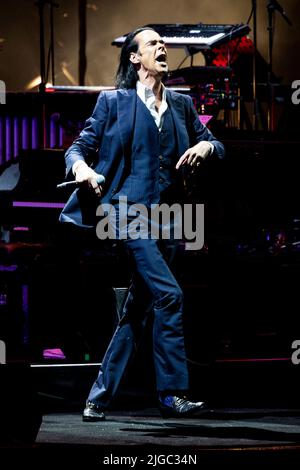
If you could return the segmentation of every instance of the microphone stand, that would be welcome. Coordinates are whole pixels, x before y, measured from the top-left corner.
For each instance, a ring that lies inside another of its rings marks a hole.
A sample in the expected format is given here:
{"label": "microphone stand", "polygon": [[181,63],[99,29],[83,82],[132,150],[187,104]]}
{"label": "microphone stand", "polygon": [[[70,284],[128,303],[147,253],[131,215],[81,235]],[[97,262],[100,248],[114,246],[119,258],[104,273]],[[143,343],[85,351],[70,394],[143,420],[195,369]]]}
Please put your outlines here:
{"label": "microphone stand", "polygon": [[46,82],[45,59],[45,34],[44,29],[45,31],[44,22],[44,13],[45,1],[43,0],[38,0],[36,3],[39,13],[39,21],[40,29],[39,27],[40,49],[40,72],[41,82],[39,86],[39,91],[44,94]]}
{"label": "microphone stand", "polygon": [[267,80],[268,94],[268,131],[275,131],[274,118],[274,105],[273,86],[272,82],[273,78],[273,50],[274,28],[274,21],[273,17],[276,10],[278,11],[289,25],[292,26],[292,22],[290,21],[283,8],[277,0],[270,0],[267,5],[268,15],[268,34],[269,38],[268,57],[269,62],[268,65],[268,76]]}
{"label": "microphone stand", "polygon": [[40,46],[40,71],[41,81],[39,86],[39,90],[41,98],[41,110],[40,141],[40,147],[45,148],[46,146],[46,136],[45,109],[45,96],[46,84],[48,77],[46,73],[45,56],[45,34],[44,13],[44,9],[47,2],[50,6],[50,45],[49,56],[51,60],[52,84],[54,84],[55,77],[54,62],[54,26],[53,11],[53,7],[59,5],[50,0],[37,0],[35,4],[38,8],[39,14],[39,22],[40,28],[39,32]]}

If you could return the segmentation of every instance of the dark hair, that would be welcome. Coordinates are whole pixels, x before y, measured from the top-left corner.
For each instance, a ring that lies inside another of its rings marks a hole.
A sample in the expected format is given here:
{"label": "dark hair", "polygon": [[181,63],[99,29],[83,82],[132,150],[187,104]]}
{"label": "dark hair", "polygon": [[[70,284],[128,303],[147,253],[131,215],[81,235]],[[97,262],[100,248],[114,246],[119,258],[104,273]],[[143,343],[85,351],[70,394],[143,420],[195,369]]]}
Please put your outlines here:
{"label": "dark hair", "polygon": [[155,30],[150,27],[142,27],[128,34],[124,43],[121,50],[119,64],[116,75],[115,84],[117,88],[121,88],[126,89],[135,88],[138,80],[138,75],[133,63],[129,59],[131,52],[137,52],[138,48],[138,45],[135,39],[136,35],[143,31],[148,30]]}

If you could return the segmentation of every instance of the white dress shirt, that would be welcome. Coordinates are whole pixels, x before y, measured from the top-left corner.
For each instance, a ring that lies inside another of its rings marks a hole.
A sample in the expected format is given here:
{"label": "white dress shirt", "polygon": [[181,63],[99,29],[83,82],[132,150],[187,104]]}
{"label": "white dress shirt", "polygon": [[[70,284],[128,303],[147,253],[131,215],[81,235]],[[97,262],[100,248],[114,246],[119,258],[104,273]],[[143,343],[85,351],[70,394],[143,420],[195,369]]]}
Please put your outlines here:
{"label": "white dress shirt", "polygon": [[136,88],[137,94],[146,106],[150,112],[153,117],[156,124],[160,132],[163,124],[163,116],[167,109],[168,109],[168,105],[166,99],[166,90],[164,85],[162,83],[162,101],[160,106],[158,110],[156,109],[155,104],[155,96],[152,90],[144,85],[139,81],[137,81]]}

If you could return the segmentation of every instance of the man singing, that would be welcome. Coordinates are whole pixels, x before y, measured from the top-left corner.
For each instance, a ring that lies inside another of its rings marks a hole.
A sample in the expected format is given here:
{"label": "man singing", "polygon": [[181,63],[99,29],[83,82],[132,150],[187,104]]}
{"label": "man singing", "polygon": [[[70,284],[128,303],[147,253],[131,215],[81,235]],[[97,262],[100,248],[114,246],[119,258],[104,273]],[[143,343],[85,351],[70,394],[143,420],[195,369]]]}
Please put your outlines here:
{"label": "man singing", "polygon": [[[73,174],[82,187],[74,191],[61,214],[61,221],[88,227],[95,227],[96,206],[101,195],[101,203],[111,203],[118,217],[120,210],[120,199],[149,206],[164,202],[171,203],[182,201],[184,189],[184,172],[200,165],[203,160],[224,157],[224,147],[200,121],[190,97],[170,91],[164,87],[162,80],[168,71],[168,61],[165,43],[156,31],[146,26],[136,30],[127,36],[121,51],[120,61],[116,77],[117,90],[101,92],[92,115],[87,121],[84,129],[65,154],[67,174]],[[188,400],[186,396],[189,387],[187,364],[182,325],[183,298],[182,291],[169,267],[178,245],[178,240],[155,239],[150,237],[133,238],[120,236],[117,230],[117,236],[126,247],[131,261],[132,279],[120,321],[103,359],[98,376],[90,391],[83,414],[83,421],[97,421],[105,419],[105,412],[116,392],[131,357],[139,342],[148,316],[153,314],[153,352],[159,408],[163,417],[184,417],[197,414],[205,409],[204,401],[195,402]],[[99,174],[105,176],[105,184],[100,183]],[[90,187],[88,192],[83,186]],[[91,155],[93,159],[90,167]]]}

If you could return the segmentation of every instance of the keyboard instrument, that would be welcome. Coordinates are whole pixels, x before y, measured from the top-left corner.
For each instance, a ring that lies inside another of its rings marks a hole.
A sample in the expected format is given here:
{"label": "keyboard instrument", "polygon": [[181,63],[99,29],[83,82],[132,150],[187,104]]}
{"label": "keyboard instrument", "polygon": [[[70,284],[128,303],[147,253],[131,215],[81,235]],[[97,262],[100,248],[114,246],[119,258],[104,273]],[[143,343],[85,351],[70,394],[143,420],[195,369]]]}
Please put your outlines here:
{"label": "keyboard instrument", "polygon": [[[208,49],[227,42],[237,37],[242,37],[249,33],[250,27],[246,24],[207,24],[200,23],[196,24],[148,24],[143,27],[151,27],[157,31],[165,42],[167,46],[176,48],[185,47],[191,47],[201,49]],[[120,47],[122,47],[128,33],[116,38],[111,44]]]}

